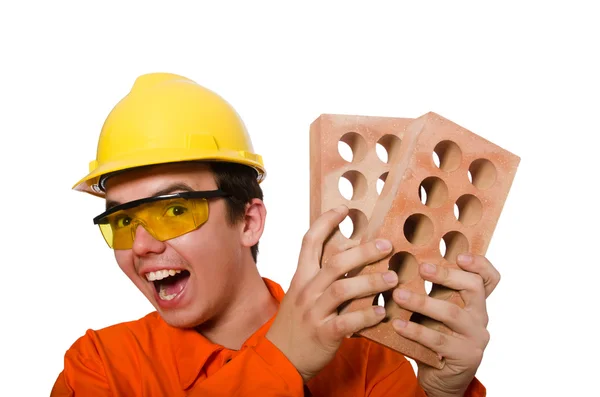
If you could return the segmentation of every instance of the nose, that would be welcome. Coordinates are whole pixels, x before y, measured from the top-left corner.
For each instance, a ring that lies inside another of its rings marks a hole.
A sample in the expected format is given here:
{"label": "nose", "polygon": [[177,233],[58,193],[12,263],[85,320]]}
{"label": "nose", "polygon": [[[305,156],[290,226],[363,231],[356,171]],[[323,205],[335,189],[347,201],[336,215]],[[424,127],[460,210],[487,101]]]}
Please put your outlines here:
{"label": "nose", "polygon": [[135,231],[133,244],[132,249],[134,254],[138,256],[145,256],[152,253],[157,254],[162,253],[165,249],[166,245],[162,242],[154,238],[142,225],[138,225]]}

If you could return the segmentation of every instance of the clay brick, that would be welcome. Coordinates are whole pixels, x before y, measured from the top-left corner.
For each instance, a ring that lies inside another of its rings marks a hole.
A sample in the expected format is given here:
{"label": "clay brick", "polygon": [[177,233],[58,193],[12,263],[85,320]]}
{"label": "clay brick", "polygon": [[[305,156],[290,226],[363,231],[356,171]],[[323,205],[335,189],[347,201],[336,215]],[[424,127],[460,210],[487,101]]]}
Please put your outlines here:
{"label": "clay brick", "polygon": [[[397,161],[402,137],[405,129],[413,119],[401,118],[323,114],[312,123],[310,129],[310,195],[311,199],[310,210],[310,224],[312,224],[320,214],[343,204],[349,207],[354,230],[353,235],[348,240],[338,229],[324,247],[323,259],[324,263],[331,255],[359,244],[361,235],[366,230],[367,224],[378,198],[377,183],[378,179],[385,179],[392,163]],[[344,198],[338,189],[339,181],[344,177],[353,184],[354,195],[351,200]],[[340,141],[348,145],[352,151],[353,157],[351,162],[344,160],[337,150]],[[388,151],[388,162],[384,163],[377,155],[375,148],[378,142]]]}
{"label": "clay brick", "polygon": [[[338,230],[326,244],[323,258],[325,265],[329,256],[365,241],[380,237],[391,239],[393,246],[393,253],[383,260],[360,269],[349,276],[393,269],[398,273],[401,287],[422,294],[426,294],[424,283],[418,272],[418,264],[426,262],[451,268],[458,268],[454,263],[459,252],[467,251],[481,255],[485,254],[516,173],[520,158],[462,127],[434,113],[430,112],[417,119],[376,118],[364,116],[323,115],[311,124],[311,224],[321,212],[345,203],[357,222],[355,234],[347,240]],[[378,325],[362,330],[358,334],[396,350],[407,356],[440,369],[444,364],[433,351],[398,335],[391,326],[393,318],[415,321],[439,331],[449,333],[446,327],[433,320],[397,307],[388,290],[384,295],[387,318]],[[383,164],[375,154],[374,145],[382,136],[393,142],[390,133],[399,140],[393,148],[388,164]],[[430,296],[464,306],[458,292],[434,284]],[[342,175],[350,175],[359,197],[346,201],[339,192],[338,181]],[[356,147],[357,159],[351,163],[345,162],[338,154],[337,145],[340,138],[349,141]],[[342,308],[342,312],[357,310],[377,303],[377,296],[354,300]],[[388,172],[384,188],[379,196],[374,189],[377,180],[384,172]],[[440,241],[446,242],[445,254],[440,251]],[[434,163],[434,152],[439,159],[439,167]],[[459,210],[458,220],[455,214],[455,205]],[[364,180],[357,175],[364,175]]]}

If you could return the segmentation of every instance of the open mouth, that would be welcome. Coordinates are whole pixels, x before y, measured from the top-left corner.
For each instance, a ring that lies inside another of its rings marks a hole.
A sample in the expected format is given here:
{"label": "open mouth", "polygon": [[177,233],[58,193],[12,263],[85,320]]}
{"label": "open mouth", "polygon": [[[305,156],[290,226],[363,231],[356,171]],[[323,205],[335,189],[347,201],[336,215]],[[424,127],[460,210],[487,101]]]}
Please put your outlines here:
{"label": "open mouth", "polygon": [[166,269],[148,273],[146,275],[147,280],[153,283],[158,296],[162,300],[169,301],[177,297],[183,290],[189,278],[190,274],[188,270],[181,270]]}

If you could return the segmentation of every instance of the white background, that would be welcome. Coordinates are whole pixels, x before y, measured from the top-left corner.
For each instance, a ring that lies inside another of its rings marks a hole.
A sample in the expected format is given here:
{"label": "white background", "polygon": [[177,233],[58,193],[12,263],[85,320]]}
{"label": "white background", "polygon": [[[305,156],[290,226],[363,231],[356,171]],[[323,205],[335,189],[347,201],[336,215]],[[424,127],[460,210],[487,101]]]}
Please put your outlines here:
{"label": "white background", "polygon": [[294,271],[301,240],[309,222],[309,173],[308,126],[323,112],[415,118],[432,110],[522,157],[522,161],[487,255],[502,273],[502,282],[489,299],[491,341],[478,374],[492,396],[544,396],[593,395],[596,391],[599,348],[598,331],[592,326],[597,310],[599,213],[597,196],[600,71],[598,58],[600,30],[593,7],[565,1],[561,7],[547,2],[502,2],[494,7],[476,2],[422,2],[419,6],[330,3],[249,2],[244,4],[199,5],[195,2],[71,2],[18,2],[0,5],[0,198],[2,205],[0,232],[3,301],[0,332],[1,395],[46,396],[61,369],[64,351],[89,328],[95,329],[141,317],[153,308],[121,272],[91,219],[104,208],[102,200],[69,190],[87,171],[104,118],[140,74],[157,71],[180,73],[216,91],[234,105],[247,123],[256,151],[263,155],[269,172],[264,185],[268,215],[259,262],[260,272],[287,287]]}

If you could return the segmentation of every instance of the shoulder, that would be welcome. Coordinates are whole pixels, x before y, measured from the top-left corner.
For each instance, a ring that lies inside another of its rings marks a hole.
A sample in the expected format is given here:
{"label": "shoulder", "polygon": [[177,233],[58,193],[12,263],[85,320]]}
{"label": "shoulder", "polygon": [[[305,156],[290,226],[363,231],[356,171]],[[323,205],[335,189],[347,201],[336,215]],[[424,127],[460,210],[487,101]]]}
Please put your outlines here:
{"label": "shoulder", "polygon": [[78,338],[68,350],[67,355],[77,354],[82,358],[91,358],[116,354],[121,355],[125,354],[128,350],[123,347],[132,344],[139,346],[143,346],[151,344],[153,339],[157,337],[165,327],[157,312],[152,312],[137,320],[115,324],[101,329],[88,329],[85,334]]}

